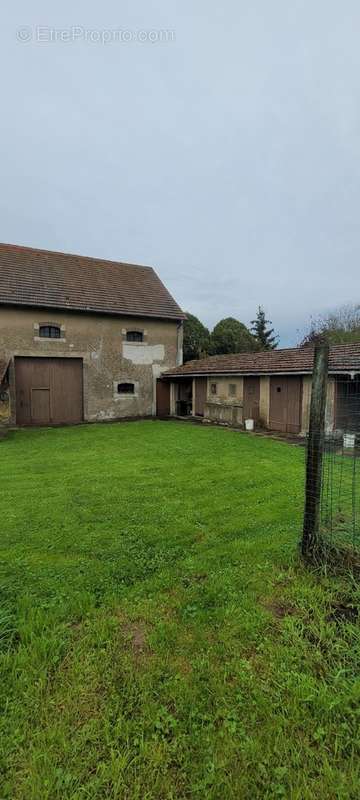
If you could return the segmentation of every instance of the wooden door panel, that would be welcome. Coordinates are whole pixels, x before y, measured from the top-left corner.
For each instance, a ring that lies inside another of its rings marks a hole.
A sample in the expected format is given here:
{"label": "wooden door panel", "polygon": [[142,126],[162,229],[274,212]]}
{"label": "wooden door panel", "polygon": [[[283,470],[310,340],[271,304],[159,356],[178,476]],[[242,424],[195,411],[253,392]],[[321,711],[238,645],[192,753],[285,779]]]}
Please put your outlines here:
{"label": "wooden door panel", "polygon": [[299,433],[301,428],[301,378],[295,376],[288,378],[287,414],[287,432],[292,433]]}
{"label": "wooden door panel", "polygon": [[257,422],[259,418],[260,396],[260,379],[257,377],[246,377],[245,375],[244,379],[243,402],[243,409],[244,419],[252,418]]}
{"label": "wooden door panel", "polygon": [[15,359],[15,375],[16,397],[16,419],[18,424],[30,424],[31,416],[31,398],[30,385],[27,379],[27,374],[25,362],[19,359]]}
{"label": "wooden door panel", "polygon": [[287,388],[286,381],[287,380],[280,376],[278,377],[271,377],[270,382],[270,413],[269,426],[271,430],[286,432],[287,418],[286,410],[287,400]]}
{"label": "wooden door panel", "polygon": [[200,416],[204,415],[205,408],[205,404],[207,397],[207,378],[195,378],[195,414]]}
{"label": "wooden door panel", "polygon": [[[32,358],[15,358],[16,407],[16,417],[18,424],[40,424],[32,421],[33,410],[38,421],[38,415],[44,413],[46,421],[50,422],[50,375],[48,359]],[[47,400],[39,395],[32,397],[32,391],[38,389],[48,393]],[[44,411],[47,406],[49,411]]]}
{"label": "wooden door panel", "polygon": [[50,388],[31,388],[31,419],[34,424],[47,424],[51,421],[50,398]]}
{"label": "wooden door panel", "polygon": [[66,423],[77,423],[83,420],[83,393],[82,370],[82,361],[79,359],[60,359],[52,359],[51,368],[51,396],[52,420],[55,424]]}
{"label": "wooden door panel", "polygon": [[269,425],[270,429],[287,433],[299,433],[301,428],[301,378],[297,376],[276,377],[272,376],[270,380],[270,416]]}
{"label": "wooden door panel", "polygon": [[17,423],[21,425],[57,424],[76,423],[83,420],[83,396],[82,359],[60,358],[20,357],[15,359],[16,415]]}
{"label": "wooden door panel", "polygon": [[156,413],[158,417],[164,417],[170,415],[170,382],[159,379],[158,378],[156,386]]}

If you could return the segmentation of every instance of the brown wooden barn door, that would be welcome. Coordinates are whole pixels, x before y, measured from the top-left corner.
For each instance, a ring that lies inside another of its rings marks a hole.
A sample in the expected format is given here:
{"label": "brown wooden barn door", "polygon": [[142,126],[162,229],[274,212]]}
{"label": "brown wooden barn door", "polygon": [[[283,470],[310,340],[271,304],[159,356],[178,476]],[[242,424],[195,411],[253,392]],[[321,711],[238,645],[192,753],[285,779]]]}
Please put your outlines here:
{"label": "brown wooden barn door", "polygon": [[269,426],[271,430],[286,432],[287,418],[287,389],[286,378],[280,376],[270,378],[270,415]]}
{"label": "brown wooden barn door", "polygon": [[195,378],[195,414],[199,416],[204,416],[205,407],[205,403],[207,398],[207,378]]}
{"label": "brown wooden barn door", "polygon": [[15,362],[16,414],[17,425],[39,425],[79,423],[83,418],[83,397],[82,360],[66,358],[17,357]]}
{"label": "brown wooden barn door", "polygon": [[52,416],[52,421],[54,424],[69,423],[77,423],[83,420],[83,392],[82,359],[62,358],[52,358],[50,366],[51,404]]}
{"label": "brown wooden barn door", "polygon": [[50,388],[31,388],[31,419],[34,425],[40,425],[49,424],[51,421],[50,396]]}
{"label": "brown wooden barn door", "polygon": [[301,378],[297,376],[279,376],[270,378],[270,415],[269,426],[271,430],[279,431],[287,433],[299,433],[301,428]]}
{"label": "brown wooden barn door", "polygon": [[244,419],[254,419],[256,423],[259,418],[260,394],[260,379],[257,377],[244,377],[243,400],[243,413]]}
{"label": "brown wooden barn door", "polygon": [[15,365],[16,393],[16,415],[17,423],[23,425],[34,425],[49,424],[51,420],[50,393],[50,378],[49,359],[33,358],[15,358]]}
{"label": "brown wooden barn door", "polygon": [[170,382],[158,379],[156,385],[156,413],[158,417],[165,417],[170,415]]}
{"label": "brown wooden barn door", "polygon": [[301,408],[302,386],[302,381],[300,377],[294,376],[288,378],[288,392],[287,415],[287,432],[292,433],[299,433],[301,429]]}

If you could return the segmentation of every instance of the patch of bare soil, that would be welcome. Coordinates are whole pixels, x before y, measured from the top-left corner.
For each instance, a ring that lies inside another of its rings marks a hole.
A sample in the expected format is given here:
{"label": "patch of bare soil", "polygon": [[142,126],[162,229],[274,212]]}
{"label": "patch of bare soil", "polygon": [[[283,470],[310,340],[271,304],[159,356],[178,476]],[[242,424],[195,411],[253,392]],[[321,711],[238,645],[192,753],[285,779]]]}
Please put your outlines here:
{"label": "patch of bare soil", "polygon": [[265,609],[269,612],[277,619],[282,619],[288,616],[294,615],[295,611],[294,607],[282,601],[275,599],[271,599],[269,600],[265,600],[262,604]]}
{"label": "patch of bare soil", "polygon": [[148,643],[148,632],[146,623],[142,620],[136,620],[138,621],[125,622],[122,626],[122,633],[126,641],[126,644],[135,658],[136,659],[140,659],[146,657],[150,657],[151,653],[151,649]]}
{"label": "patch of bare soil", "polygon": [[[335,545],[327,539],[325,531],[323,536],[319,543],[318,547],[304,560],[310,566],[318,568],[326,564],[327,570],[329,574],[342,574],[351,572],[354,577],[360,578],[360,554],[359,550],[350,545],[340,543]],[[338,528],[338,533],[341,533],[343,523],[339,523]]]}
{"label": "patch of bare soil", "polygon": [[343,601],[338,603],[334,604],[330,613],[327,618],[327,621],[340,623],[343,622],[349,622],[354,623],[358,618],[359,614],[359,610],[357,606],[350,602]]}
{"label": "patch of bare soil", "polygon": [[173,665],[174,669],[178,672],[184,677],[192,674],[193,669],[191,663],[183,656],[176,656],[173,660]]}

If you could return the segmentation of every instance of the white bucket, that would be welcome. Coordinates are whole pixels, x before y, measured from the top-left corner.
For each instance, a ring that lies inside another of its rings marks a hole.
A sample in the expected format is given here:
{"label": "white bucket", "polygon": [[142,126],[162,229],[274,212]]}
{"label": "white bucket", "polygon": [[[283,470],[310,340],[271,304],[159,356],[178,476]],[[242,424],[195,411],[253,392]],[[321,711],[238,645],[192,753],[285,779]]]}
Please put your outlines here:
{"label": "white bucket", "polygon": [[343,435],[343,442],[344,448],[354,448],[355,446],[355,434],[350,434],[348,433]]}
{"label": "white bucket", "polygon": [[246,419],[245,422],[245,429],[248,431],[253,431],[254,429],[254,420],[252,419]]}

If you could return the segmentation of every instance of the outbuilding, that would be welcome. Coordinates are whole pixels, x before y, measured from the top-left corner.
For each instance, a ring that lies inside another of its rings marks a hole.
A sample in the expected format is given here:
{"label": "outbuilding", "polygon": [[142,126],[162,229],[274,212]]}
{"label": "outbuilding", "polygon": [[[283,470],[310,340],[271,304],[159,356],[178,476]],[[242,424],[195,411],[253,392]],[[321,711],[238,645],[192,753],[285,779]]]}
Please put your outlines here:
{"label": "outbuilding", "polygon": [[[271,351],[214,356],[190,362],[162,374],[162,383],[168,386],[168,413],[173,416],[190,414],[211,421],[242,427],[246,419],[253,419],[256,426],[279,432],[304,436],[308,432],[314,350],[311,346],[300,348],[282,349]],[[360,342],[352,344],[333,345],[330,350],[326,416],[327,431],[342,430],[360,430]]]}

